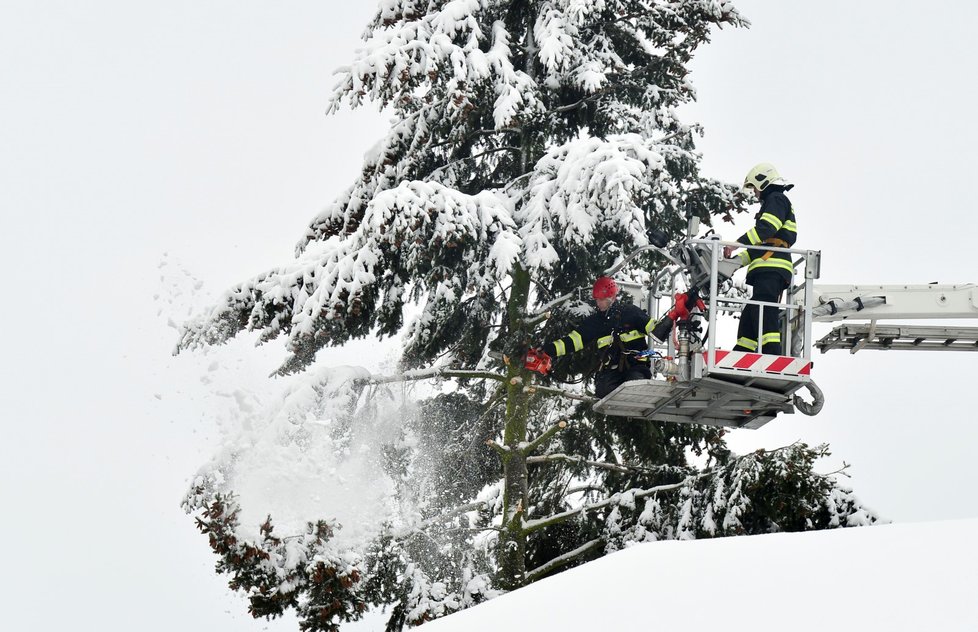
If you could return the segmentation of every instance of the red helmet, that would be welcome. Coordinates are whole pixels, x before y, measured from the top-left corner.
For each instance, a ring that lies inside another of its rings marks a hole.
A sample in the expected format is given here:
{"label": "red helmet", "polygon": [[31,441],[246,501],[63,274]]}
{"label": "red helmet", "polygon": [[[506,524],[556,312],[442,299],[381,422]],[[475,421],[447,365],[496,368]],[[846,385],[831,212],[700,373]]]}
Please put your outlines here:
{"label": "red helmet", "polygon": [[593,298],[597,300],[599,299],[614,298],[617,296],[619,289],[617,285],[613,279],[606,276],[602,276],[595,281],[592,290]]}

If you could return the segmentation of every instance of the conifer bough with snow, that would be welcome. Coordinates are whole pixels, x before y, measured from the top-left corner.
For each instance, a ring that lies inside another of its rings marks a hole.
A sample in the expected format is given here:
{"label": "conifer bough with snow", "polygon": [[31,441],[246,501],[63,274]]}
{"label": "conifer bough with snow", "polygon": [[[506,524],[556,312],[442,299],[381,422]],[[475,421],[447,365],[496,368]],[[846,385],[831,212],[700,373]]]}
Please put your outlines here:
{"label": "conifer bough with snow", "polygon": [[[643,541],[846,526],[874,521],[834,479],[814,473],[813,461],[827,450],[794,444],[780,451],[737,457],[727,451],[719,429],[594,416],[582,387],[559,382],[586,369],[584,357],[556,364],[553,382],[540,384],[517,362],[501,364],[496,356],[520,357],[531,344],[563,334],[592,308],[574,294],[623,255],[648,244],[651,230],[677,235],[691,213],[705,221],[743,208],[733,186],[700,176],[694,142],[697,129],[678,120],[676,107],[695,98],[686,64],[714,28],[747,24],[730,2],[626,0],[383,0],[351,65],[341,68],[329,110],[375,102],[394,112],[390,133],[367,154],[360,177],[308,226],[292,262],[232,287],[221,304],[183,329],[179,349],[223,343],[243,330],[258,331],[262,342],[285,336],[289,353],[278,374],[305,372],[319,349],[367,336],[403,336],[402,376],[359,375],[337,388],[315,387],[319,398],[344,396],[352,404],[345,422],[356,424],[377,383],[437,376],[459,380],[459,390],[423,402],[416,418],[404,424],[420,441],[393,445],[389,453],[391,472],[423,480],[400,492],[414,495],[425,489],[422,520],[383,527],[366,551],[338,551],[331,547],[332,526],[313,519],[306,534],[292,539],[274,535],[273,516],[262,526],[259,541],[240,542],[232,477],[203,472],[184,501],[222,559],[217,569],[233,574],[232,586],[248,592],[254,616],[273,616],[292,606],[300,613],[303,630],[330,630],[372,605],[393,606],[389,629],[422,623],[629,544]],[[705,470],[688,465],[690,451],[707,458]],[[646,257],[633,274],[653,269],[656,260]],[[417,305],[421,313],[405,322],[405,305]]]}

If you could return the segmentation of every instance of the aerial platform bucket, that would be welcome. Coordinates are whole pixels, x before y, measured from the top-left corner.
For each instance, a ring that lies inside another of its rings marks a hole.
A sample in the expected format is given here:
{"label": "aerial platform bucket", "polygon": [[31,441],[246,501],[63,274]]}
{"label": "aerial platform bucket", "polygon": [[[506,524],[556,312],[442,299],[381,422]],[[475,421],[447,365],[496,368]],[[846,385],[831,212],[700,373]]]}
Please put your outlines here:
{"label": "aerial platform bucket", "polygon": [[734,428],[759,428],[776,417],[778,413],[794,413],[793,397],[795,392],[810,382],[811,363],[808,359],[753,353],[716,350],[713,362],[708,362],[707,352],[692,355],[691,376],[689,380],[637,380],[626,382],[593,406],[594,411],[607,415]]}

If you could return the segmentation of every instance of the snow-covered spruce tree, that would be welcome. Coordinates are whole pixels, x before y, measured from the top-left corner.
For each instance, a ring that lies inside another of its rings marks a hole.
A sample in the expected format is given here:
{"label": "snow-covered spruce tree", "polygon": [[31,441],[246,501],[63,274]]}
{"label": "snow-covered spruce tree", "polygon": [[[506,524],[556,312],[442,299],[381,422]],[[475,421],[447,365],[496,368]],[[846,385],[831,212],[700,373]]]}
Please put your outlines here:
{"label": "snow-covered spruce tree", "polygon": [[[837,526],[871,521],[833,480],[813,473],[812,462],[824,450],[795,446],[773,454],[730,456],[717,429],[605,418],[592,414],[583,388],[559,383],[583,370],[584,356],[557,365],[553,381],[540,383],[517,362],[500,362],[497,357],[519,358],[528,346],[564,333],[592,308],[576,294],[623,254],[646,245],[651,228],[678,235],[690,213],[705,220],[741,208],[733,187],[701,176],[694,147],[696,128],[678,120],[676,107],[694,98],[686,64],[714,27],[745,24],[730,2],[711,0],[383,0],[352,65],[342,68],[331,108],[375,102],[395,112],[389,135],[367,154],[360,178],[308,226],[293,262],[240,283],[210,314],[186,326],[179,347],[221,344],[243,330],[258,331],[263,341],[285,336],[289,354],[278,373],[300,373],[312,363],[318,350],[368,336],[403,336],[402,379],[455,378],[460,389],[424,404],[409,429],[422,441],[391,447],[388,461],[398,480],[424,479],[403,492],[424,496],[423,515],[412,531],[390,527],[358,561],[348,561],[334,601],[308,566],[277,567],[288,599],[261,600],[260,616],[294,605],[302,609],[306,629],[332,629],[333,615],[354,616],[363,602],[395,604],[390,629],[423,622],[634,541]],[[250,594],[267,594],[267,569],[282,552],[260,564],[236,551],[228,499],[205,481],[195,486],[186,507],[211,518],[203,523],[228,571],[247,563]],[[689,451],[709,457],[710,469],[699,471],[686,462]],[[311,524],[305,542],[327,542],[323,525]],[[366,376],[356,381],[358,389],[396,378]],[[405,323],[405,305],[418,304],[421,314]],[[635,268],[650,270],[657,262],[645,258]]]}

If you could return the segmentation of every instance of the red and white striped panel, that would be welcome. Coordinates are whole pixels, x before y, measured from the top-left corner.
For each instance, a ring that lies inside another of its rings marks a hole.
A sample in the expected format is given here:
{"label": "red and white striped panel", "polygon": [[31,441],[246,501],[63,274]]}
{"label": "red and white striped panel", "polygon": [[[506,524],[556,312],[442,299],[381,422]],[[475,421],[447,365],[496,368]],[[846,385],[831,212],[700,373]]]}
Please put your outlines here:
{"label": "red and white striped panel", "polygon": [[[716,368],[736,369],[775,374],[802,375],[810,375],[812,363],[803,359],[785,356],[765,355],[750,352],[715,350],[715,364]],[[704,361],[708,361],[707,353],[703,353]]]}

